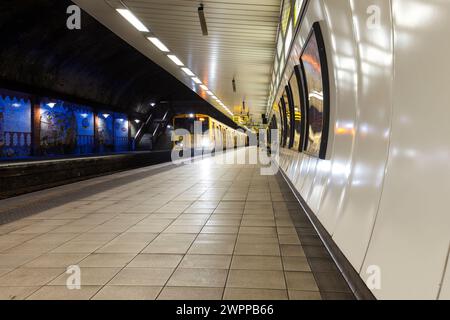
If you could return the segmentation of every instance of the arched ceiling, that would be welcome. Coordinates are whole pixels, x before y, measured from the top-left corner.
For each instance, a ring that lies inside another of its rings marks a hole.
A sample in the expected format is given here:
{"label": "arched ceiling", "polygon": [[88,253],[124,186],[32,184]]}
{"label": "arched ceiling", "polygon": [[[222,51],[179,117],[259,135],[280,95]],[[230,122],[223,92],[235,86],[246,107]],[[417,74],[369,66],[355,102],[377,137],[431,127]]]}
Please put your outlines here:
{"label": "arched ceiling", "polygon": [[148,112],[151,102],[167,101],[181,103],[185,100],[188,107],[185,112],[196,112],[195,107],[202,111],[211,110],[210,114],[227,122],[232,122],[176,78],[94,19],[89,14],[82,12],[82,30],[69,30],[66,26],[68,15],[66,11],[68,6],[73,5],[72,1],[62,0],[5,0],[0,3],[0,86],[24,88],[34,94],[55,95],[69,99],[110,107],[116,110],[143,114]]}
{"label": "arched ceiling", "polygon": [[[226,113],[224,109],[167,58],[166,54],[155,48],[145,37],[154,36],[161,40],[169,49],[175,55],[232,111],[244,101],[255,123],[261,122],[261,114],[266,112],[270,87],[271,75],[275,51],[276,37],[280,14],[280,0],[112,0],[73,0],[79,5],[107,27],[141,52],[164,68],[217,108]],[[128,23],[115,9],[129,9],[147,28],[150,32],[140,32]],[[203,37],[197,10],[200,3],[203,4],[209,34]],[[236,81],[236,92],[233,91],[232,81],[234,77]]]}

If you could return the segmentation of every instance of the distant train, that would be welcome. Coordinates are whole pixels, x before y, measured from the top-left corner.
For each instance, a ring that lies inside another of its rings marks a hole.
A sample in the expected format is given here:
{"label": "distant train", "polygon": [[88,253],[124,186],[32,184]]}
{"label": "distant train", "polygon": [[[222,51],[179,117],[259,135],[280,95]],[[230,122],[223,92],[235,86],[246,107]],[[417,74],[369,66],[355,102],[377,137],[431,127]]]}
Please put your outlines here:
{"label": "distant train", "polygon": [[[248,142],[247,134],[242,130],[232,128],[207,115],[199,114],[182,114],[174,117],[173,122],[174,133],[172,139],[174,142],[174,147],[188,149],[216,151],[237,148],[246,146]],[[185,133],[180,133],[180,129],[184,129]]]}

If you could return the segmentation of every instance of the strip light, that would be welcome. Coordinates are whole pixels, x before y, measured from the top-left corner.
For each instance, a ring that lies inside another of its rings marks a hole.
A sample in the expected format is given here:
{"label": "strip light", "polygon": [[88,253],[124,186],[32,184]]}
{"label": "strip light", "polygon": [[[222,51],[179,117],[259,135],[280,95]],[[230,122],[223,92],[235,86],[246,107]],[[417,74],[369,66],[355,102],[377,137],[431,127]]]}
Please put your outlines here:
{"label": "strip light", "polygon": [[177,66],[184,66],[183,62],[176,56],[174,55],[168,55],[168,58],[172,60]]}
{"label": "strip light", "polygon": [[197,84],[201,84],[202,83],[200,79],[197,77],[193,77],[192,80]]}
{"label": "strip light", "polygon": [[193,77],[196,75],[188,68],[185,67],[181,69],[188,75],[188,76]]}
{"label": "strip light", "polygon": [[148,37],[147,39],[153,43],[160,51],[165,52],[170,52],[170,51],[158,38],[154,37]]}
{"label": "strip light", "polygon": [[120,14],[131,24],[139,31],[144,32],[149,32],[149,29],[133,14],[130,10],[126,9],[116,9],[116,11]]}
{"label": "strip light", "polygon": [[[171,54],[168,54],[167,57],[178,66],[181,67],[182,71],[190,77],[197,84],[209,95],[223,108],[231,115],[233,116],[233,114],[227,106],[210,91],[206,85],[202,84],[202,82],[189,68],[185,67],[183,62],[175,55]],[[148,28],[128,9],[116,9],[117,12],[123,17],[139,31],[144,32],[150,32]],[[169,53],[170,51],[168,47],[164,45],[162,41],[156,37],[147,37],[148,40],[162,52]],[[54,105],[48,104],[52,108]],[[151,106],[154,106],[153,102]],[[107,117],[105,114],[105,118]]]}

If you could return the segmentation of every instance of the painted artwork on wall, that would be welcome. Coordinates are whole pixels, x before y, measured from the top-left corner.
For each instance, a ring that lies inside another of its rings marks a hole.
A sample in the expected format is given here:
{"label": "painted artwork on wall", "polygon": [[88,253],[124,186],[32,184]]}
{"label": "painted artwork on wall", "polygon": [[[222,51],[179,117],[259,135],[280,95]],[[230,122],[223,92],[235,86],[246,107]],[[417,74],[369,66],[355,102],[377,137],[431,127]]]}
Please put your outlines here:
{"label": "painted artwork on wall", "polygon": [[128,121],[127,116],[124,114],[116,113],[114,116],[114,137],[115,151],[121,152],[122,151],[128,151],[129,149],[129,140]]}
{"label": "painted artwork on wall", "polygon": [[0,155],[2,155],[4,146],[5,146],[4,129],[4,116],[3,118],[4,112],[4,108],[1,104],[0,107]]}
{"label": "painted artwork on wall", "polygon": [[96,133],[98,149],[100,153],[110,152],[114,152],[113,120],[113,116],[111,112],[100,112],[97,117]]}
{"label": "painted artwork on wall", "polygon": [[41,103],[40,120],[40,147],[43,155],[66,154],[72,154],[76,152],[77,142],[77,121],[74,110],[69,105],[67,106],[61,101],[56,102]]}
{"label": "painted artwork on wall", "polygon": [[307,106],[307,123],[305,152],[310,155],[324,159],[326,158],[327,144],[329,128],[329,93],[328,72],[326,54],[324,43],[321,30],[319,23],[315,23],[303,50],[301,55],[302,69],[305,81],[304,88]]}
{"label": "painted artwork on wall", "polygon": [[91,109],[84,107],[74,106],[77,123],[77,154],[85,154],[94,152],[94,115]]}
{"label": "painted artwork on wall", "polygon": [[128,116],[122,113],[114,113],[110,111],[100,111],[96,112],[90,107],[60,100],[33,96],[28,94],[0,88],[0,160],[12,160],[30,157],[33,150],[33,156],[51,156],[78,155],[97,153],[116,152],[125,152],[130,150],[130,132]]}
{"label": "painted artwork on wall", "polygon": [[31,104],[30,100],[7,95],[0,95],[0,157],[3,159],[8,159],[28,157],[31,152]]}

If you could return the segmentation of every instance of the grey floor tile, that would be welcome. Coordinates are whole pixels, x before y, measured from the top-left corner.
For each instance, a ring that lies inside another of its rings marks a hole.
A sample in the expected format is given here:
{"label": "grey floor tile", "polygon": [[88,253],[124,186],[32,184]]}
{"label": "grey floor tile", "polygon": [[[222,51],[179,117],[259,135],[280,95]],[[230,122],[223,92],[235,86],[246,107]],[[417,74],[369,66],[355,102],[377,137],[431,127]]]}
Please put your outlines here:
{"label": "grey floor tile", "polygon": [[217,287],[224,288],[227,276],[227,270],[219,269],[186,269],[178,268],[174,273],[168,282],[167,286],[187,287]]}
{"label": "grey floor tile", "polygon": [[190,287],[165,287],[159,295],[158,300],[221,300],[223,294],[224,288],[212,288]]}
{"label": "grey floor tile", "polygon": [[230,270],[226,287],[235,288],[265,289],[285,289],[286,287],[285,280],[283,272],[279,271],[271,271],[249,270]]}
{"label": "grey floor tile", "polygon": [[104,286],[91,300],[155,300],[162,289],[162,287],[144,286]]}

